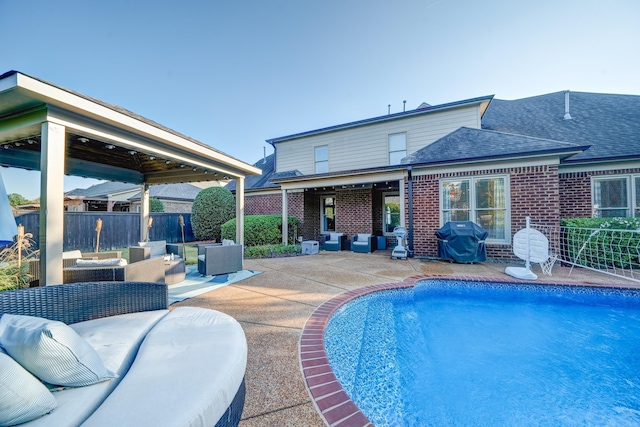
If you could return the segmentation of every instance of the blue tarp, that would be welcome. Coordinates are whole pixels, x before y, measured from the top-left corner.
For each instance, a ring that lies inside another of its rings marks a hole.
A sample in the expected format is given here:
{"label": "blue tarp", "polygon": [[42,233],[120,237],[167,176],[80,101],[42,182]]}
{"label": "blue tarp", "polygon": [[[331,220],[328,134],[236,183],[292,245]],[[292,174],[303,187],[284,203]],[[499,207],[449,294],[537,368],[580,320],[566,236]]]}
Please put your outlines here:
{"label": "blue tarp", "polygon": [[3,246],[13,242],[14,236],[18,234],[17,225],[8,198],[6,190],[2,179],[2,175],[0,173],[0,246]]}

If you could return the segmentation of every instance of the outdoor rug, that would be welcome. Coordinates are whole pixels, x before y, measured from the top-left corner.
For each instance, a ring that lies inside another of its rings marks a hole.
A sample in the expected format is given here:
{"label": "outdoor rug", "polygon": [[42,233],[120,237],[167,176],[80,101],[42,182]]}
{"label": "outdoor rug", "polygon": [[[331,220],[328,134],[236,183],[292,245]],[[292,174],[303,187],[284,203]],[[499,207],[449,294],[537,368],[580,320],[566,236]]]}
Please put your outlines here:
{"label": "outdoor rug", "polygon": [[177,284],[168,286],[168,299],[170,304],[186,299],[195,297],[200,295],[240,281],[261,273],[261,271],[251,270],[244,270],[233,273],[225,274],[214,276],[202,276],[197,270],[197,266],[187,266],[185,280]]}

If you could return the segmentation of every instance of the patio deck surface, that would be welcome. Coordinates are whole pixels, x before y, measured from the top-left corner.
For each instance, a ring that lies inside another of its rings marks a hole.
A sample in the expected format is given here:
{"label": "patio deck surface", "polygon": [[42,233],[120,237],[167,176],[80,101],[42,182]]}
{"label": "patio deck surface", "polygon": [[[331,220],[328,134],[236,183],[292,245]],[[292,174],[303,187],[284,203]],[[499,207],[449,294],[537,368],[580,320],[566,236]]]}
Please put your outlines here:
{"label": "patio deck surface", "polygon": [[[368,285],[401,281],[407,277],[419,275],[441,275],[510,278],[503,271],[508,264],[498,263],[463,264],[415,259],[405,261],[391,260],[390,251],[381,251],[370,254],[321,251],[318,255],[254,260],[245,260],[245,269],[259,270],[263,273],[194,298],[174,304],[170,307],[191,306],[210,308],[229,314],[239,321],[245,332],[248,344],[248,361],[246,375],[247,394],[240,427],[269,426],[325,426],[324,421],[318,414],[304,384],[298,357],[298,342],[306,320],[320,304],[340,293]],[[553,277],[543,276],[536,265],[533,270],[539,277],[539,281],[563,281],[596,285],[619,285],[640,288],[640,284],[587,270],[575,269],[568,278],[569,268],[556,266],[553,270]]]}

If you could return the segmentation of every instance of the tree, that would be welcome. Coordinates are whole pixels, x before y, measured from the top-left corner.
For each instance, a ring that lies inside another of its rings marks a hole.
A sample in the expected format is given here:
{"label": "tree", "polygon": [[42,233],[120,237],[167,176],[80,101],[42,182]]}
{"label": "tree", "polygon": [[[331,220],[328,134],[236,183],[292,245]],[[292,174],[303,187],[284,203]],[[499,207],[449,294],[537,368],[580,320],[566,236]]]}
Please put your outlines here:
{"label": "tree", "polygon": [[191,224],[195,237],[200,240],[219,240],[221,237],[221,225],[231,219],[235,216],[235,199],[232,193],[227,189],[223,187],[211,187],[201,190],[194,200],[192,208]]}
{"label": "tree", "polygon": [[160,200],[156,198],[150,198],[149,200],[149,204],[150,212],[164,212],[164,206],[161,200]]}
{"label": "tree", "polygon": [[11,206],[18,206],[28,204],[32,202],[21,195],[17,193],[12,193],[7,195]]}

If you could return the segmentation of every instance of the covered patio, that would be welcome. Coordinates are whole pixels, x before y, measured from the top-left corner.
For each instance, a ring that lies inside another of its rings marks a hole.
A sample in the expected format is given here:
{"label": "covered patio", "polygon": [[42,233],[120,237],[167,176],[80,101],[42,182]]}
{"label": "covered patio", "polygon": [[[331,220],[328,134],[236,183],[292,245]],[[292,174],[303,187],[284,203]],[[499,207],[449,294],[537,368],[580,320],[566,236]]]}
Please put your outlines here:
{"label": "covered patio", "polygon": [[261,170],[200,142],[122,108],[55,85],[17,71],[8,71],[0,76],[0,166],[41,171],[40,194],[40,269],[41,284],[62,284],[63,221],[64,203],[63,176],[68,175],[139,184],[142,191],[142,208],[140,214],[141,233],[140,240],[144,240],[144,232],[149,216],[149,184],[225,180],[236,179],[236,241],[244,242],[244,178],[249,175],[259,175]]}

